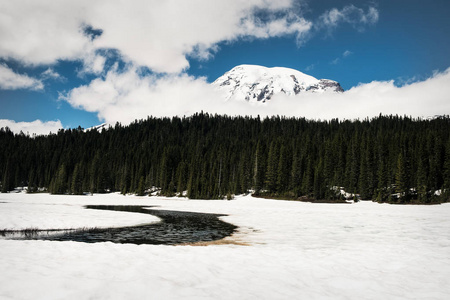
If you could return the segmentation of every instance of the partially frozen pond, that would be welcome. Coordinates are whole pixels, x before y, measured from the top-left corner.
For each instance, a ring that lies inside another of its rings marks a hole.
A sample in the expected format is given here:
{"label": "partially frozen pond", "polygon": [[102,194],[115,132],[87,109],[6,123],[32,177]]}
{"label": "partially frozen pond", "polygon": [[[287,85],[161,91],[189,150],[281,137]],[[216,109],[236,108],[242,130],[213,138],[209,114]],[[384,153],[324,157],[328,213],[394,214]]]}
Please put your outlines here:
{"label": "partially frozen pond", "polygon": [[[170,217],[155,216],[147,213],[164,214],[169,210],[176,215],[186,211],[224,215],[219,219],[239,226],[232,235],[223,242],[205,247],[124,244],[108,242],[102,243],[64,242],[0,239],[0,299],[218,299],[331,299],[335,300],[414,299],[447,300],[450,294],[450,203],[432,206],[378,204],[364,201],[350,205],[305,203],[238,196],[232,201],[190,200],[179,198],[123,196],[117,193],[82,196],[14,193],[0,194],[0,217],[0,228],[9,230],[94,227],[103,228],[135,226],[145,224],[170,223]],[[134,205],[151,212],[140,213],[93,209],[85,209],[86,205]]]}
{"label": "partially frozen pond", "polygon": [[145,206],[100,205],[87,205],[86,209],[93,209],[132,212],[137,213],[150,214],[156,216],[162,220],[160,222],[129,227],[111,228],[87,229],[57,232],[48,230],[42,231],[24,231],[23,234],[14,233],[14,239],[26,239],[60,241],[72,241],[92,243],[99,242],[127,243],[138,244],[165,244],[169,245],[210,241],[220,240],[232,234],[237,227],[231,224],[222,221],[218,218],[223,215],[218,214],[198,213],[178,211],[162,210],[151,209]]}

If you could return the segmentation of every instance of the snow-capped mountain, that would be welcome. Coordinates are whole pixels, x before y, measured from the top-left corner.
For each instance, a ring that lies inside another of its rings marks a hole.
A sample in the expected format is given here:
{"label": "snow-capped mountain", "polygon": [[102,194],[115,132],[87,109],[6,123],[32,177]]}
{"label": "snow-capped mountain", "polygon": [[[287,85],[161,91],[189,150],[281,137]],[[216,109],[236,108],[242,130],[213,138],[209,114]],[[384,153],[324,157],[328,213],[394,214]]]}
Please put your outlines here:
{"label": "snow-capped mountain", "polygon": [[288,95],[296,95],[300,93],[342,92],[344,91],[338,82],[326,79],[317,79],[294,69],[279,67],[270,68],[254,65],[241,65],[235,67],[217,79],[211,84],[223,91],[227,99],[246,100],[252,102],[265,102],[271,99],[273,95],[281,93]]}

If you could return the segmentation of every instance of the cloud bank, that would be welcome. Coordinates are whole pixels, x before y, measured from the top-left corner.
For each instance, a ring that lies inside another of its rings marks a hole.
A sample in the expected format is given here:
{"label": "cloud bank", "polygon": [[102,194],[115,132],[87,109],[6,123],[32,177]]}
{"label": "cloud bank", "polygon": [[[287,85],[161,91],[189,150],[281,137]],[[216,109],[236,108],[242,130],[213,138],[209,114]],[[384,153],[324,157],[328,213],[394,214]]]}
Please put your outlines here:
{"label": "cloud bank", "polygon": [[41,122],[43,121],[37,120],[30,122],[17,122],[10,120],[0,119],[0,128],[4,128],[8,127],[11,131],[17,134],[21,132],[25,134],[34,135],[32,134],[41,135],[45,135],[50,133],[56,133],[63,128],[61,123],[59,120],[55,121]]}
{"label": "cloud bank", "polygon": [[76,108],[97,113],[100,120],[113,124],[117,121],[127,124],[137,119],[145,118],[149,115],[158,117],[167,116],[183,116],[202,111],[216,114],[263,116],[283,115],[287,116],[329,120],[334,118],[347,119],[360,119],[377,116],[381,113],[385,115],[393,114],[406,115],[416,117],[429,117],[437,115],[450,114],[450,102],[447,97],[450,93],[450,68],[441,73],[437,73],[427,80],[397,87],[393,81],[373,82],[357,86],[343,93],[305,94],[300,94],[294,97],[279,95],[274,96],[269,102],[253,104],[245,101],[225,101],[223,96],[202,78],[198,79],[184,74],[180,75],[169,75],[161,77],[149,76],[141,77],[137,69],[133,68],[121,73],[111,70],[104,79],[96,79],[89,84],[72,90],[62,98]]}

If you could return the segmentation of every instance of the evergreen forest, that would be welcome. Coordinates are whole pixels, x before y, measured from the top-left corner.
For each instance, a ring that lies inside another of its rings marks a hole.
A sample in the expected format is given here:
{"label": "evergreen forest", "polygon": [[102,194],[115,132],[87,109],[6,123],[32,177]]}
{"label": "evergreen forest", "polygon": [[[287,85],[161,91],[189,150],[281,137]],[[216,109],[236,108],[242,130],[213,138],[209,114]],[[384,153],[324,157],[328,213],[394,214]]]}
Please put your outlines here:
{"label": "evergreen forest", "polygon": [[347,199],[397,203],[438,203],[450,201],[450,118],[416,119],[397,116],[381,116],[371,119],[348,121],[334,120],[326,121],[279,117],[264,118],[256,117],[234,117],[199,113],[189,117],[157,118],[149,117],[126,126],[120,124],[100,130],[67,129],[45,136],[30,136],[22,133],[14,134],[7,128],[0,128],[0,170],[1,192],[8,192],[19,186],[28,186],[28,192],[48,191],[54,194],[76,194],[118,192],[125,194],[149,195],[154,194],[168,196],[183,195],[193,199],[231,199],[234,195],[252,192],[255,196],[310,201],[342,202]]}

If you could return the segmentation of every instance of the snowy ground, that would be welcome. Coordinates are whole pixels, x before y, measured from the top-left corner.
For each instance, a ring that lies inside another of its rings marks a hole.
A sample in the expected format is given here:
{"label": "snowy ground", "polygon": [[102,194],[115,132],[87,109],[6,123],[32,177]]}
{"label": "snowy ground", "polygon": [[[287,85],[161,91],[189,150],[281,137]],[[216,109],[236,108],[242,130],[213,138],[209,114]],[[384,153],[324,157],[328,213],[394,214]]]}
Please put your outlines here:
{"label": "snowy ground", "polygon": [[[315,204],[240,197],[232,201],[211,201],[124,196],[115,194],[87,196],[54,196],[46,194],[31,195],[21,194],[0,194],[0,229],[90,227],[125,226],[157,221],[154,216],[120,212],[86,210],[81,207],[88,204],[157,205],[162,209],[222,213],[230,215],[221,218],[240,227],[240,231],[226,240],[230,244],[206,246],[162,246],[102,243],[91,244],[68,242],[0,240],[0,299],[448,299],[450,292],[450,204],[434,206],[397,206],[367,202],[352,204]],[[250,244],[246,247],[232,242]]]}

